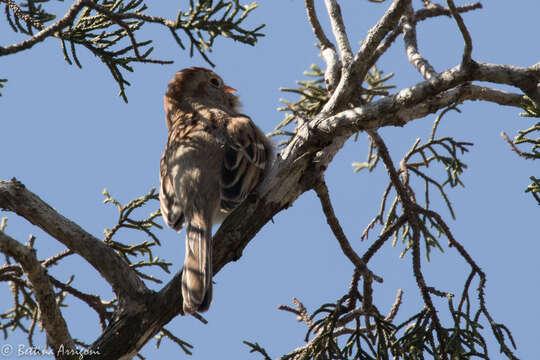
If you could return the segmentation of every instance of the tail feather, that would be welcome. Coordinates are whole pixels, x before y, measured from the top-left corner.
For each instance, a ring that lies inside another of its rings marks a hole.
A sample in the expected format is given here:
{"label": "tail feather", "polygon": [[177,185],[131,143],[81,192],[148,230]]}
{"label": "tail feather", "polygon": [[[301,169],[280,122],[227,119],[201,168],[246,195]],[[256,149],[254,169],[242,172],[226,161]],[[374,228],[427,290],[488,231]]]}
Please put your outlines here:
{"label": "tail feather", "polygon": [[186,252],[183,270],[182,279],[183,310],[185,314],[190,314],[198,311],[201,312],[208,310],[212,299],[212,245],[211,226],[210,222],[200,221],[196,219],[190,219],[186,228]]}

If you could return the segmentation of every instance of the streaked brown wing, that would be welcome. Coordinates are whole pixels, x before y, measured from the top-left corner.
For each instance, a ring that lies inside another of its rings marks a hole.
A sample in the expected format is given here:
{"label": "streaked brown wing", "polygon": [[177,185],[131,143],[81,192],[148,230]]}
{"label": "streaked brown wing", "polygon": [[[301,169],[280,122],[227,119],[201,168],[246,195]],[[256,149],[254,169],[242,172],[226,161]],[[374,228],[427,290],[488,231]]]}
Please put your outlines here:
{"label": "streaked brown wing", "polygon": [[246,198],[249,193],[258,185],[269,165],[271,159],[272,149],[268,140],[264,134],[252,123],[251,119],[245,116],[237,116],[231,118],[227,124],[227,129],[228,143],[225,150],[225,155],[221,175],[222,199],[221,206],[224,211],[230,211]]}
{"label": "streaked brown wing", "polygon": [[184,215],[173,186],[169,174],[167,162],[167,148],[162,157],[160,165],[160,189],[159,194],[161,213],[168,227],[172,228],[179,232],[182,229],[184,221]]}
{"label": "streaked brown wing", "polygon": [[159,196],[162,215],[168,226],[178,231],[182,229],[184,222],[184,217],[183,210],[172,182],[171,173],[169,167],[177,147],[189,141],[189,134],[196,130],[198,123],[195,118],[194,114],[183,114],[179,116],[167,111],[168,121],[170,121],[169,135],[166,148],[161,159],[160,168],[160,191]]}

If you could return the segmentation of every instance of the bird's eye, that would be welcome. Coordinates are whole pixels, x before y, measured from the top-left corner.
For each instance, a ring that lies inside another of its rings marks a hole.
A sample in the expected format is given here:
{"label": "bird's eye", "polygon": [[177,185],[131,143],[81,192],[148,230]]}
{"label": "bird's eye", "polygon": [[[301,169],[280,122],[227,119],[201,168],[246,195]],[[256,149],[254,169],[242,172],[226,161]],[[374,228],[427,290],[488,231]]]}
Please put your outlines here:
{"label": "bird's eye", "polygon": [[220,86],[220,83],[218,79],[216,78],[212,78],[211,77],[210,82],[213,86],[218,87]]}

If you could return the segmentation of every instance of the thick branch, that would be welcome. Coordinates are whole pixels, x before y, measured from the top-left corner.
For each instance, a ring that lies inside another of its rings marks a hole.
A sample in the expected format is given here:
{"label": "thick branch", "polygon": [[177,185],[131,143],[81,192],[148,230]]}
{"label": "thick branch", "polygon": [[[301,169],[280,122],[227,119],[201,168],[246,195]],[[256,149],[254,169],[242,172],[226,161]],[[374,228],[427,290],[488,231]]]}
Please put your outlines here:
{"label": "thick branch", "polygon": [[395,94],[356,108],[343,111],[333,116],[315,121],[311,125],[312,131],[320,132],[319,136],[329,137],[351,135],[362,130],[373,129],[388,125],[401,126],[411,120],[423,117],[457,101],[470,100],[483,100],[505,105],[520,107],[521,95],[506,92],[479,86],[457,86],[469,82],[471,76],[476,80],[487,81],[512,85],[519,87],[525,86],[535,79],[540,78],[536,65],[529,68],[523,68],[501,65],[478,63],[471,75],[458,67],[445,71],[429,81],[425,81],[404,89]]}
{"label": "thick branch", "polygon": [[[67,326],[57,305],[55,295],[45,269],[36,258],[34,250],[21,244],[17,241],[0,231],[0,251],[11,256],[21,264],[23,270],[32,286],[38,306],[40,314],[40,322],[47,334],[47,342],[56,354],[66,353],[70,349],[75,349],[74,343],[69,333]],[[65,359],[76,358],[71,356],[58,356],[58,358]]]}
{"label": "thick branch", "polygon": [[526,68],[508,65],[504,65],[485,63],[476,63],[476,67],[473,74],[474,80],[481,81],[485,81],[515,86],[519,88],[539,104],[540,102],[540,90],[538,86],[540,79],[540,62]]}
{"label": "thick branch", "polygon": [[144,284],[126,262],[121,259],[110,247],[84,230],[73,222],[61,215],[37,196],[25,188],[23,184],[15,180],[9,181],[0,180],[0,208],[11,211],[23,217],[33,224],[39,227],[66,246],[80,255],[94,267],[106,280],[111,286],[121,302],[121,306],[135,303],[139,295],[147,290]]}

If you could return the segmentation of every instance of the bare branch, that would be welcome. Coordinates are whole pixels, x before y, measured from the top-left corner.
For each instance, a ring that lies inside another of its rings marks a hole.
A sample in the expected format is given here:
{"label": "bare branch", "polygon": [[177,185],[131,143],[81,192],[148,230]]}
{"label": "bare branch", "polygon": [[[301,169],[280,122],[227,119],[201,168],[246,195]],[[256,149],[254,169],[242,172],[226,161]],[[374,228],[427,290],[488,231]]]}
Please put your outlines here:
{"label": "bare branch", "polygon": [[420,236],[421,230],[417,210],[418,206],[410,198],[408,188],[400,180],[385,143],[376,131],[371,130],[367,132],[373,140],[378,149],[379,154],[386,168],[391,181],[398,195],[403,208],[404,215],[413,229],[412,245],[413,251],[412,259],[413,263],[413,271],[424,302],[429,310],[435,326],[437,336],[441,351],[440,353],[445,360],[447,357],[446,350],[447,336],[438,316],[436,309],[433,303],[421,269],[420,252]]}
{"label": "bare branch", "polygon": [[503,131],[502,133],[501,131],[501,135],[505,141],[509,144],[512,150],[518,155],[526,159],[535,159],[535,157],[527,153],[523,153],[523,152],[519,150],[512,140],[509,138],[507,134]]}
{"label": "bare branch", "polygon": [[59,262],[58,261],[66,257],[74,254],[73,250],[67,249],[43,261],[42,260],[42,264],[46,269],[50,266],[55,265]]}
{"label": "bare branch", "polygon": [[[452,13],[450,9],[439,6],[435,6],[431,7],[425,8],[416,11],[415,16],[416,21],[422,21],[428,18],[442,16],[452,16]],[[459,13],[463,13],[482,8],[482,3],[478,2],[477,3],[469,4],[457,7],[456,9]]]}
{"label": "bare branch", "polygon": [[[470,77],[460,67],[455,67],[442,73],[428,81],[422,82],[402,90],[395,94],[353,109],[345,110],[331,117],[316,120],[311,125],[311,131],[320,132],[319,136],[352,135],[361,130],[373,129],[388,125],[401,126],[409,121],[423,117],[455,102],[460,102],[464,100],[483,100],[490,101],[500,104],[518,107],[523,96],[483,87],[469,86],[456,87],[470,81]],[[536,66],[525,68],[520,68],[511,66],[477,63],[475,71],[471,74],[474,80],[502,83],[524,88],[533,80],[540,78],[540,73]]]}
{"label": "bare branch", "polygon": [[474,63],[473,79],[471,80],[485,81],[502,84],[511,85],[519,88],[535,101],[540,104],[540,88],[538,87],[540,79],[540,62],[525,68],[509,65],[505,65],[485,63]]}
{"label": "bare branch", "polygon": [[336,40],[341,57],[343,65],[347,65],[351,63],[353,56],[351,48],[343,20],[340,7],[336,0],[325,0],[326,7],[329,15],[332,28],[334,36]]}
{"label": "bare branch", "polygon": [[122,305],[134,304],[138,299],[141,293],[147,291],[146,287],[127,263],[120,258],[112,249],[68,219],[61,215],[37,196],[25,188],[23,184],[15,180],[7,181],[0,180],[0,208],[8,210],[16,213],[42,229],[53,237],[84,258],[103,276],[112,287]]}
{"label": "bare branch", "polygon": [[404,225],[407,219],[403,214],[396,222],[382,233],[379,237],[365,253],[362,257],[362,260],[367,264],[371,258],[389,238],[398,230]]}
{"label": "bare branch", "polygon": [[328,38],[324,32],[320,23],[315,9],[313,0],[304,0],[305,4],[307,13],[308,20],[316,37],[321,45],[321,48],[335,48],[334,45]]}
{"label": "bare branch", "polygon": [[402,289],[398,289],[397,295],[393,305],[389,313],[384,320],[391,321],[394,319],[397,314],[399,310],[400,305],[401,307],[403,293]]}
{"label": "bare branch", "polygon": [[325,76],[325,81],[327,89],[330,92],[334,90],[339,80],[340,74],[341,64],[334,45],[328,38],[324,32],[318,19],[313,0],[305,0],[305,4],[307,13],[308,20],[316,37],[321,45],[321,55],[325,61],[326,65]]}
{"label": "bare branch", "polygon": [[341,79],[332,96],[326,104],[321,112],[320,117],[325,117],[344,107],[348,102],[354,91],[357,90],[357,85],[361,83],[365,77],[371,66],[370,61],[375,51],[386,35],[396,27],[399,20],[405,9],[406,4],[409,4],[411,0],[395,0],[388,10],[373,28],[371,28],[359,51],[350,65],[344,63]]}
{"label": "bare branch", "polygon": [[381,283],[384,281],[379,277],[372,273],[367,267],[365,263],[352,248],[342,229],[336,216],[335,215],[330,199],[327,186],[323,179],[314,189],[319,198],[328,223],[340,245],[343,252],[355,266],[364,276],[371,277]]}
{"label": "bare branch", "polygon": [[412,5],[407,7],[405,14],[402,18],[402,22],[403,38],[407,55],[409,61],[420,73],[426,80],[429,80],[438,74],[437,73],[427,60],[420,53],[418,49],[416,33],[416,21],[414,18],[414,12]]}
{"label": "bare branch", "polygon": [[49,275],[49,279],[52,284],[56,287],[70,294],[84,302],[96,312],[99,316],[100,322],[102,329],[105,329],[106,325],[106,321],[110,320],[112,314],[107,311],[107,307],[101,300],[99,296],[91,294],[87,294],[80,291],[76,289],[71,286],[64,283]]}
{"label": "bare branch", "polygon": [[396,27],[400,18],[406,10],[407,5],[411,5],[411,0],[395,0],[376,25],[369,30],[368,34],[363,42],[361,47],[354,59],[353,67],[358,74],[359,78],[363,79],[369,68],[365,65],[370,63],[367,61],[372,57],[375,51],[386,35]]}
{"label": "bare branch", "polygon": [[[396,39],[403,31],[403,21],[401,21],[398,27],[397,27],[386,37],[385,41],[378,46],[370,60],[368,68],[371,68],[377,61],[390,47]],[[447,16],[451,16],[450,10],[441,6],[432,6],[434,7],[424,8],[416,11],[412,17],[415,23],[414,25],[421,21],[431,18],[445,15]],[[482,8],[482,3],[475,3],[458,7],[457,8],[457,12],[462,13]]]}
{"label": "bare branch", "polygon": [[[4,233],[0,231],[0,251],[11,256],[17,260],[21,265],[32,286],[37,301],[40,314],[40,323],[46,331],[48,344],[52,347],[56,354],[59,354],[59,350],[63,349],[67,350],[71,349],[75,349],[75,345],[70,335],[66,324],[56,303],[56,298],[47,274],[45,270],[37,259],[32,249],[21,244],[17,241]],[[60,358],[72,358],[68,356]]]}
{"label": "bare branch", "polygon": [[466,66],[471,63],[472,44],[472,40],[467,28],[461,16],[457,10],[453,0],[447,0],[448,5],[452,14],[458,25],[459,29],[462,34],[465,43],[463,56],[462,63],[463,66]]}

